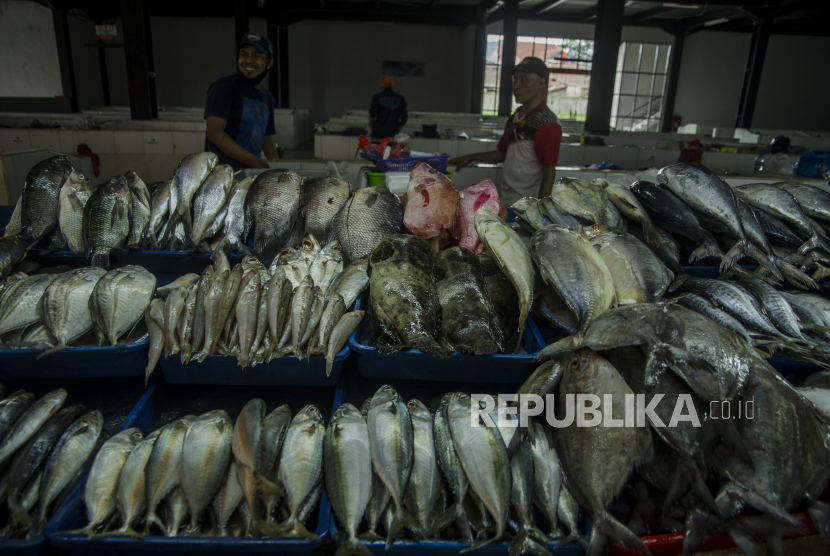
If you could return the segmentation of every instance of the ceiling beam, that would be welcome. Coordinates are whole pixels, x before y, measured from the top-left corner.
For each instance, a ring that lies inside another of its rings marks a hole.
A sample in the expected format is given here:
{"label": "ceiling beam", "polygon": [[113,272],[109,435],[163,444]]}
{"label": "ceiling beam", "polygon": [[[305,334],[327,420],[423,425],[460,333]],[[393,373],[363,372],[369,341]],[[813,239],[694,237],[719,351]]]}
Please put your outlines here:
{"label": "ceiling beam", "polygon": [[633,25],[675,10],[677,8],[668,7],[664,7],[661,5],[640,12],[632,16],[625,17],[625,24],[629,25]]}
{"label": "ceiling beam", "polygon": [[577,15],[581,21],[588,21],[592,19],[596,18],[598,10],[597,6],[593,7],[578,13]]}
{"label": "ceiling beam", "polygon": [[546,0],[535,7],[532,11],[535,14],[540,14],[548,10],[555,8],[560,5],[566,2],[568,0]]}

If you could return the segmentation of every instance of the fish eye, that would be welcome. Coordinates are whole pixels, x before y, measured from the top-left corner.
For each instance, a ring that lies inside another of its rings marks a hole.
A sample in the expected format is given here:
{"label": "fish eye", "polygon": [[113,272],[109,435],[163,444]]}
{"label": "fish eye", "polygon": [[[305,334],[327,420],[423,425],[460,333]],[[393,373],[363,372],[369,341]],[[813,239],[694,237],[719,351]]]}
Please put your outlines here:
{"label": "fish eye", "polygon": [[286,256],[290,254],[290,252],[286,249],[287,250],[283,250],[280,254],[280,256]]}
{"label": "fish eye", "polygon": [[415,408],[416,406],[417,405],[413,402],[411,401],[407,403],[407,406],[410,407]]}
{"label": "fish eye", "polygon": [[459,397],[459,399],[465,400],[469,398],[469,395],[465,394],[461,394]]}
{"label": "fish eye", "polygon": [[314,413],[316,411],[314,407],[310,407],[308,411],[311,413]]}

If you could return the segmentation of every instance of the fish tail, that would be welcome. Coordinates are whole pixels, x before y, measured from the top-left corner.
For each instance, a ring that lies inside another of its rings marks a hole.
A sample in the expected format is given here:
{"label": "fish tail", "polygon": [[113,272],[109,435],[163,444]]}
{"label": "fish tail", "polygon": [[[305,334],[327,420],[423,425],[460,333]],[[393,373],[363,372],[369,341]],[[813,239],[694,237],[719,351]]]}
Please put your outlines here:
{"label": "fish tail", "polygon": [[157,243],[157,245],[166,245],[170,239],[170,237],[174,232],[176,227],[181,219],[181,217],[178,212],[174,212],[169,218],[165,229],[161,239]]}
{"label": "fish tail", "polygon": [[269,494],[284,498],[286,496],[284,490],[280,486],[266,478],[261,475],[257,474],[256,477],[257,485],[261,490],[267,494]]}
{"label": "fish tail", "polygon": [[742,239],[735,244],[726,254],[722,260],[721,260],[719,269],[721,273],[727,269],[737,265],[738,261],[744,257],[749,255],[750,247],[748,240]]}
{"label": "fish tail", "polygon": [[830,277],[830,269],[818,263],[814,264],[815,271],[812,276],[812,279],[817,282],[829,277]]}
{"label": "fish tail", "polygon": [[654,225],[650,220],[646,220],[641,223],[643,230],[644,237],[651,246],[658,249],[661,244],[661,239],[659,234],[656,230]]}
{"label": "fish tail", "polygon": [[66,344],[62,343],[57,345],[40,353],[36,358],[37,359],[56,353],[63,350],[67,348]]}
{"label": "fish tail", "polygon": [[682,272],[669,286],[666,291],[670,293],[675,291],[681,287],[691,276],[685,272]]}
{"label": "fish tail", "polygon": [[723,257],[723,254],[716,242],[711,238],[707,238],[702,245],[698,247],[690,254],[689,263],[694,263],[702,259],[711,257],[712,258],[719,258]]}
{"label": "fish tail", "polygon": [[304,537],[317,542],[320,538],[315,534],[308,531],[304,525],[295,516],[291,516],[283,525],[278,526],[279,534],[280,536],[291,537]]}
{"label": "fish tail", "polygon": [[762,271],[772,275],[779,281],[783,280],[783,277],[779,269],[767,255],[751,242],[747,239],[745,243],[747,255],[759,263],[759,271]]}
{"label": "fish tail", "polygon": [[806,274],[793,265],[774,255],[770,255],[771,262],[777,266],[784,278],[800,289],[818,289],[818,285],[815,280],[806,275]]}
{"label": "fish tail", "polygon": [[484,547],[490,544],[499,540],[498,538],[494,537],[487,540],[483,541],[476,542],[471,546],[460,551],[461,554],[465,554]]}
{"label": "fish tail", "polygon": [[830,505],[824,502],[818,501],[811,501],[807,503],[807,511],[820,535],[825,542],[830,543]]}
{"label": "fish tail", "polygon": [[394,516],[388,532],[386,543],[386,550],[388,551],[400,534],[404,527],[423,537],[426,535],[415,517],[411,515],[408,511],[401,506],[399,506]]}
{"label": "fish tail", "polygon": [[98,533],[90,536],[92,537],[90,538],[97,539],[109,536],[118,535],[122,535],[132,537],[139,539],[143,539],[144,535],[134,530],[130,525],[126,524],[120,528],[116,530]]}
{"label": "fish tail", "polygon": [[527,531],[522,530],[519,534],[515,536],[509,545],[509,556],[520,556],[523,554],[533,554],[537,556],[552,556],[552,554],[540,543],[531,538]]}
{"label": "fish tail", "polygon": [[31,527],[33,520],[29,513],[26,510],[20,503],[16,495],[9,494],[7,498],[7,502],[11,515],[11,521],[15,526],[22,523],[26,528]]}
{"label": "fish tail", "polygon": [[326,355],[326,375],[328,378],[331,374],[333,366],[334,358],[333,356]]}
{"label": "fish tail", "polygon": [[427,538],[434,538],[445,529],[455,522],[462,537],[472,544],[473,540],[473,535],[465,512],[460,502],[456,502],[451,506],[439,517],[434,521],[430,529],[427,533]]}
{"label": "fish tail", "polygon": [[109,270],[110,263],[109,262],[110,249],[103,247],[97,247],[93,249],[91,265],[95,267],[101,268],[105,270]]}
{"label": "fish tail", "polygon": [[409,344],[412,349],[416,349],[431,356],[439,358],[448,358],[452,356],[452,351],[443,347],[432,338],[426,335],[423,335],[416,338],[413,338]]}
{"label": "fish tail", "polygon": [[687,512],[685,523],[685,528],[683,542],[683,552],[684,556],[697,553],[704,541],[708,538],[710,529],[709,523],[710,514],[701,509],[695,509]]}
{"label": "fish tail", "polygon": [[575,350],[578,347],[582,340],[581,336],[577,334],[565,338],[545,347],[534,357],[534,361],[540,361],[552,358],[562,353]]}
{"label": "fish tail", "polygon": [[150,534],[150,527],[154,524],[158,526],[162,531],[165,536],[168,536],[169,532],[166,526],[154,511],[147,513],[146,521],[145,534]]}
{"label": "fish tail", "polygon": [[649,548],[643,543],[641,539],[615,518],[603,510],[595,515],[591,537],[588,550],[588,556],[600,556],[605,553],[609,541],[613,541],[637,552],[642,554],[651,555]]}
{"label": "fish tail", "polygon": [[584,550],[587,551],[589,546],[588,541],[581,535],[577,531],[573,531],[568,535],[557,542],[557,547],[565,546],[571,542],[575,541],[579,543]]}
{"label": "fish tail", "polygon": [[372,556],[372,554],[365,545],[356,538],[349,538],[347,541],[340,545],[336,551],[334,556]]}

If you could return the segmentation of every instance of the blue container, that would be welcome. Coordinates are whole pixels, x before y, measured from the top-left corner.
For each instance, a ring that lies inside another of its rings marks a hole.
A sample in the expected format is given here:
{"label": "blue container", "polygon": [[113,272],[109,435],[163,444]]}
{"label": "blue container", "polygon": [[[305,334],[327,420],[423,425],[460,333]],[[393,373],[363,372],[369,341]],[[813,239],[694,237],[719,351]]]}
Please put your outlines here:
{"label": "blue container", "polygon": [[[427,380],[469,382],[522,384],[538,365],[532,358],[546,345],[530,315],[527,319],[522,341],[526,355],[471,355],[456,353],[448,359],[441,359],[427,355],[418,350],[404,350],[389,354],[381,354],[373,347],[369,319],[365,317],[349,339],[349,345],[356,357],[358,370],[362,376],[375,378]],[[362,295],[356,302],[354,310],[358,310],[368,302],[368,295]]]}
{"label": "blue container", "polygon": [[379,172],[383,173],[390,172],[411,172],[419,163],[427,163],[438,172],[447,173],[447,162],[449,158],[449,154],[443,154],[434,156],[410,158],[385,159],[374,161]]}
{"label": "blue container", "polygon": [[[470,394],[479,393],[495,394],[516,392],[516,384],[507,382],[497,383],[489,383],[484,387],[475,386],[468,382],[432,382],[417,380],[396,379],[390,382],[405,401],[415,398],[424,403],[433,413],[437,408],[441,398],[446,392],[459,391]],[[469,547],[465,541],[442,540],[438,541],[421,541],[398,539],[387,552],[385,548],[385,541],[361,541],[376,556],[419,556],[425,554],[432,556],[458,556],[461,550]],[[365,399],[371,398],[378,389],[388,381],[383,380],[362,378],[354,369],[348,369],[338,388],[338,395],[335,400],[337,406],[347,402],[360,409]],[[546,547],[556,555],[576,555],[582,552],[581,546],[576,542],[561,546],[554,542]],[[508,554],[508,543],[503,542],[491,544],[476,550],[473,554],[504,555]],[[330,532],[333,541],[339,545],[342,533],[333,509],[331,513]],[[586,515],[582,515],[580,520],[581,532],[587,539],[590,535],[591,525]]]}
{"label": "blue container", "polygon": [[10,349],[0,350],[0,380],[19,379],[55,379],[78,378],[129,377],[143,376],[147,363],[149,340],[145,339],[141,342],[128,346],[72,347],[38,359],[40,351],[33,349]]}
{"label": "blue container", "polygon": [[[117,536],[89,539],[83,535],[63,533],[83,527],[88,523],[82,498],[85,480],[57,512],[47,526],[46,535],[50,546],[63,549],[74,555],[116,555],[121,556],[158,554],[162,551],[167,554],[191,554],[195,553],[217,555],[256,553],[289,554],[300,556],[312,556],[314,550],[328,534],[330,519],[330,505],[324,492],[317,510],[307,520],[306,526],[320,537],[321,541],[296,538],[167,537],[156,535],[148,536],[141,540]],[[288,403],[294,414],[307,404],[314,403],[326,416],[332,412],[333,390],[286,388],[270,391],[255,387],[227,387],[220,389],[213,387],[192,385],[184,387],[162,384],[150,387],[123,425],[139,427],[145,433],[184,415],[191,414],[197,415],[213,409],[225,409],[234,420],[246,402],[255,397],[265,398],[269,411],[281,403]]]}
{"label": "blue container", "polygon": [[339,382],[344,363],[351,352],[347,344],[335,357],[330,377],[325,374],[325,357],[318,355],[298,361],[292,354],[267,363],[248,367],[243,370],[239,365],[236,356],[211,355],[202,362],[192,362],[184,366],[179,356],[162,357],[159,362],[165,379],[171,383],[282,386],[334,386]]}

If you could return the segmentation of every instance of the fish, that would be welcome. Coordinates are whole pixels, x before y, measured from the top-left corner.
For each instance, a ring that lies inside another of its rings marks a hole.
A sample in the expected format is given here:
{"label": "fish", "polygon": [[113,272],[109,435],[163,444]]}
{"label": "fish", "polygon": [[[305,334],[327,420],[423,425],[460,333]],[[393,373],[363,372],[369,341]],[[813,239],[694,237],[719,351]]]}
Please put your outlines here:
{"label": "fish", "polygon": [[111,249],[122,249],[129,234],[131,222],[132,198],[131,192],[126,179],[122,176],[117,176],[94,191],[84,207],[83,219],[85,254],[92,257],[92,265],[109,270],[109,257]]}
{"label": "fish", "polygon": [[319,177],[306,180],[303,185],[303,209],[305,216],[305,228],[304,235],[312,235],[320,240],[323,246],[335,240],[333,230],[334,218],[348,200],[351,194],[351,187],[348,182],[334,177],[328,178]]}
{"label": "fish", "polygon": [[701,295],[693,293],[685,293],[673,299],[673,301],[689,309],[697,312],[709,318],[716,323],[742,336],[751,346],[755,344],[749,333],[742,323],[728,313],[714,306],[709,299]]}
{"label": "fish", "polygon": [[245,254],[251,254],[246,245],[250,222],[246,220],[246,200],[256,176],[249,176],[240,181],[230,194],[224,226],[225,242],[235,251],[241,252]]}
{"label": "fish", "polygon": [[528,442],[531,450],[534,472],[532,500],[552,526],[556,525],[560,494],[563,484],[564,474],[555,451],[550,446],[542,426],[538,423],[533,423],[534,433]]}
{"label": "fish", "polygon": [[[475,220],[476,229],[482,241],[498,266],[514,286],[519,297],[519,318],[517,329],[516,349],[521,345],[521,340],[526,320],[532,304],[533,296],[533,283],[534,271],[530,252],[515,232],[487,208],[482,208],[476,213]],[[516,350],[510,346],[507,346],[511,352]],[[508,337],[509,331],[505,330],[505,336]]]}
{"label": "fish", "polygon": [[576,178],[561,178],[554,181],[550,198],[555,207],[566,214],[583,219],[594,224],[601,224],[607,199],[604,189],[598,188],[583,180]]}
{"label": "fish", "polygon": [[219,536],[228,536],[227,528],[230,517],[244,499],[244,494],[238,478],[238,470],[236,461],[231,457],[229,466],[225,474],[225,479],[213,500],[212,504],[215,516]]}
{"label": "fish", "polygon": [[434,415],[433,428],[436,459],[445,483],[453,494],[453,505],[444,512],[435,522],[431,530],[433,534],[438,533],[454,522],[461,536],[469,543],[473,543],[473,537],[467,515],[463,505],[469,486],[466,475],[457,454],[450,429],[448,409],[450,401],[454,393],[450,392],[444,394]]}
{"label": "fish", "polygon": [[151,211],[147,229],[147,238],[149,243],[154,249],[158,248],[159,237],[167,220],[169,214],[172,180],[167,180],[155,188],[150,195],[150,201]]}
{"label": "fish", "polygon": [[21,234],[25,239],[27,249],[51,232],[58,222],[59,196],[61,188],[73,171],[72,163],[69,157],[64,155],[59,155],[35,164],[28,173],[23,184],[21,203]]}
{"label": "fish", "polygon": [[181,451],[181,469],[180,482],[186,496],[190,510],[190,533],[198,530],[199,520],[203,512],[210,504],[214,496],[220,487],[231,457],[233,428],[230,418],[224,410],[213,410],[198,417],[188,426],[183,441]]}
{"label": "fish", "polygon": [[3,236],[7,237],[19,235],[22,231],[22,196],[19,196],[16,204],[11,216],[3,232]]}
{"label": "fish", "polygon": [[188,418],[180,418],[163,427],[155,440],[145,465],[143,478],[146,486],[146,519],[145,534],[148,534],[152,525],[157,525],[165,535],[169,533],[156,512],[158,505],[180,482],[180,472],[182,468],[184,438],[192,420]]}
{"label": "fish", "polygon": [[403,224],[412,234],[425,239],[436,254],[450,243],[452,237],[450,231],[456,226],[458,194],[452,182],[443,174],[432,168],[426,162],[421,162],[411,171],[407,192],[407,198],[403,218]]}
{"label": "fish", "polygon": [[156,287],[156,277],[141,266],[129,265],[109,271],[96,283],[90,298],[90,304],[93,320],[105,339],[112,345],[117,345],[118,339],[130,331],[143,316],[154,294]]}
{"label": "fish", "polygon": [[517,215],[516,220],[528,233],[532,234],[537,230],[555,223],[547,218],[546,214],[541,211],[541,204],[540,200],[532,197],[524,197],[513,204],[511,208]]}
{"label": "fish", "polygon": [[404,508],[404,500],[405,492],[413,466],[414,452],[414,430],[408,408],[396,390],[391,385],[383,385],[375,392],[368,411],[367,418],[372,464],[375,472],[389,491],[394,505],[394,515],[392,523],[388,530],[386,545],[388,549],[397,538],[405,526],[420,535],[425,533],[414,516]]}
{"label": "fish", "polygon": [[83,216],[85,206],[92,194],[97,188],[88,178],[78,171],[73,171],[62,186],[59,193],[58,223],[60,231],[69,250],[76,254],[85,252],[84,239]]}
{"label": "fish", "polygon": [[110,534],[127,535],[140,538],[141,536],[134,528],[143,514],[147,501],[148,492],[146,480],[147,479],[146,466],[152,454],[156,441],[160,435],[159,431],[155,431],[137,443],[128,456],[119,476],[116,494],[117,505],[121,520],[122,526]]}
{"label": "fish", "polygon": [[216,166],[205,179],[193,196],[193,226],[190,236],[193,246],[210,237],[207,233],[208,228],[213,225],[218,215],[225,206],[225,200],[231,189],[233,181],[233,170],[231,166],[226,164]]}
{"label": "fish", "polygon": [[301,342],[306,326],[308,325],[314,299],[314,288],[311,276],[307,275],[296,289],[292,298],[291,313],[291,337],[293,353],[298,360],[302,359]]}
{"label": "fish", "polygon": [[368,267],[368,259],[359,259],[354,261],[343,269],[331,282],[325,294],[327,301],[336,295],[340,295],[343,299],[344,304],[347,310],[352,306],[359,295],[369,286]]}
{"label": "fish", "polygon": [[440,305],[434,279],[434,254],[426,241],[416,236],[397,234],[385,237],[372,251],[369,258],[370,292],[372,334],[374,346],[381,353],[390,353],[404,348],[417,349],[431,356],[445,358],[450,357],[452,352],[439,344],[436,337],[440,329]]}
{"label": "fish", "polygon": [[169,205],[169,212],[170,218],[165,236],[161,239],[162,243],[166,243],[172,230],[180,224],[184,226],[184,232],[185,238],[192,233],[191,211],[190,213],[191,201],[201,185],[213,170],[218,160],[217,154],[209,152],[203,152],[187,155],[181,160],[176,168],[170,188]]}
{"label": "fish", "polygon": [[95,457],[84,490],[84,498],[89,524],[75,533],[92,535],[98,527],[104,524],[117,509],[117,492],[121,472],[134,447],[143,440],[143,435],[139,428],[128,428],[109,439],[102,447]]}
{"label": "fish", "polygon": [[262,258],[271,259],[286,247],[292,230],[300,213],[303,194],[302,178],[294,172],[283,172],[276,170],[267,170],[256,177],[245,200],[245,217],[252,222],[254,237],[253,251]]}
{"label": "fish", "polygon": [[559,210],[553,202],[550,196],[548,196],[539,200],[539,208],[544,216],[553,223],[559,225],[575,229],[581,227],[584,223],[584,221]]}
{"label": "fish", "polygon": [[244,269],[241,264],[237,264],[232,269],[224,286],[220,303],[213,346],[211,348],[211,354],[220,341],[226,344],[233,341],[236,335],[228,337],[232,324],[235,319],[235,307],[239,290],[240,290],[244,277]]}
{"label": "fish", "polygon": [[181,354],[181,360],[183,364],[188,364],[192,356],[193,328],[196,309],[196,302],[199,285],[194,283],[183,291],[184,298],[183,307],[177,323],[177,329],[176,333],[179,341],[179,350]]}
{"label": "fish", "polygon": [[368,505],[372,490],[372,463],[368,425],[359,410],[347,402],[336,409],[326,430],[323,449],[325,479],[326,489],[333,508],[348,536],[337,552],[338,556],[353,554],[367,556],[371,553],[357,538],[357,530]]}
{"label": "fish", "polygon": [[287,278],[284,270],[281,269],[276,271],[267,285],[267,289],[265,293],[267,314],[271,344],[274,346],[278,343],[290,312],[290,303],[293,292],[293,287],[291,281]]}
{"label": "fish", "polygon": [[216,275],[208,290],[205,300],[205,306],[204,321],[205,319],[204,341],[202,349],[193,356],[197,361],[201,362],[208,356],[212,354],[224,323],[221,319],[222,313],[222,304],[225,299],[224,294],[224,290],[229,278],[230,270],[225,270]]}
{"label": "fish", "polygon": [[300,252],[307,266],[310,268],[313,262],[319,253],[322,247],[319,241],[315,238],[313,234],[307,234],[302,241]]}
{"label": "fish", "polygon": [[404,495],[404,504],[409,511],[416,519],[422,531],[426,532],[430,531],[439,493],[443,488],[441,481],[441,475],[437,462],[433,430],[433,417],[426,406],[419,400],[413,398],[407,404],[413,429],[413,459],[411,472]]}
{"label": "fish", "polygon": [[498,429],[488,426],[471,426],[471,417],[472,405],[469,395],[457,392],[450,398],[448,409],[449,425],[458,458],[467,477],[471,491],[476,495],[493,520],[496,530],[495,535],[489,540],[475,543],[474,548],[478,548],[492,542],[501,540],[504,536],[512,486],[510,466],[506,446]]}
{"label": "fish", "polygon": [[340,242],[343,254],[343,264],[348,265],[358,259],[366,258],[377,244],[388,235],[400,233],[403,227],[404,209],[399,198],[384,186],[377,186],[357,190],[349,199],[335,217],[333,225],[334,239]]}
{"label": "fish", "polygon": [[775,288],[760,280],[748,278],[741,278],[738,283],[754,295],[760,304],[763,312],[776,327],[787,336],[807,340],[801,333],[798,318],[790,305],[786,300]]}
{"label": "fish", "polygon": [[660,247],[661,240],[645,208],[640,203],[636,196],[627,188],[617,184],[603,180],[594,180],[594,183],[601,187],[604,187],[608,201],[612,204],[627,218],[636,222],[642,226],[644,235],[648,244],[656,248]]}
{"label": "fish", "polygon": [[257,272],[247,283],[244,287],[240,288],[234,313],[238,324],[238,334],[240,350],[239,364],[243,369],[248,366],[251,349],[255,339],[258,315],[262,290],[260,277]]}
{"label": "fish", "polygon": [[548,541],[547,537],[534,523],[532,498],[535,487],[535,471],[533,453],[529,442],[523,442],[510,460],[510,465],[512,484],[510,499],[510,504],[517,519],[518,534],[509,542],[511,553],[531,553],[546,556],[550,556],[550,552],[544,546]]}
{"label": "fish", "polygon": [[600,256],[606,264],[612,278],[617,305],[637,303],[651,303],[659,300],[667,290],[674,276],[650,248],[628,233],[597,225],[590,228],[586,227],[581,229],[582,236],[599,251]]}
{"label": "fish", "polygon": [[[232,449],[236,465],[239,483],[249,507],[256,507],[256,498],[258,482],[262,480],[259,473],[260,455],[264,447],[263,440],[263,422],[265,415],[265,403],[262,399],[256,398],[247,402],[241,411],[234,426],[232,440]],[[250,536],[253,527],[260,517],[253,513],[253,519],[247,522],[246,533]]]}
{"label": "fish", "polygon": [[332,330],[326,350],[325,354],[326,364],[326,377],[330,376],[333,366],[335,356],[338,354],[345,344],[348,338],[355,330],[364,316],[365,311],[353,311],[343,315]]}
{"label": "fish", "polygon": [[479,208],[485,207],[489,209],[495,214],[499,214],[501,208],[498,191],[494,183],[490,180],[483,180],[478,183],[460,190],[458,194],[456,225],[451,231],[454,239],[458,242],[458,246],[467,248],[477,253],[483,248],[475,228],[475,214]]}
{"label": "fish", "polygon": [[322,313],[317,331],[317,335],[313,336],[314,346],[309,343],[309,348],[308,355],[325,355],[326,350],[332,331],[346,311],[345,304],[341,295],[337,294],[327,302]]}
{"label": "fish", "polygon": [[518,326],[519,316],[515,309],[519,306],[518,292],[508,277],[503,273],[493,257],[488,253],[482,253],[478,255],[481,273],[486,285],[486,291],[496,315],[497,319],[504,341],[504,352],[513,354],[515,347],[522,344],[517,340],[519,336]]}
{"label": "fish", "polygon": [[22,329],[41,321],[40,309],[43,295],[48,286],[56,279],[56,275],[35,275],[23,279],[13,284],[6,290],[0,303],[0,334],[5,334],[9,332]]}
{"label": "fish", "polygon": [[58,342],[56,346],[41,355],[46,355],[63,349],[91,330],[94,324],[90,307],[90,298],[96,283],[107,273],[101,268],[87,267],[58,275],[45,289],[41,302],[41,309],[43,320],[51,335]]}
{"label": "fish", "polygon": [[148,363],[145,369],[145,388],[148,384],[149,378],[157,365],[163,351],[165,342],[164,325],[164,302],[160,299],[153,299],[145,313],[145,321],[149,336],[149,340]]}
{"label": "fish", "polygon": [[21,235],[7,237],[0,237],[0,280],[4,279],[9,276],[15,266],[25,257],[27,248],[27,239]]}
{"label": "fish", "polygon": [[822,221],[826,221],[830,220],[830,194],[821,189],[802,182],[786,181],[773,183],[773,185],[782,189],[794,197],[801,207],[805,215]]}
{"label": "fish", "polygon": [[99,410],[94,410],[81,417],[68,428],[57,442],[44,466],[39,496],[38,521],[39,527],[44,527],[51,504],[70,483],[77,472],[81,471],[86,461],[92,457],[103,428],[103,416]]}
{"label": "fish", "polygon": [[134,171],[130,171],[124,174],[131,194],[131,207],[129,232],[125,242],[127,248],[134,249],[139,249],[143,248],[145,238],[151,215],[150,194],[145,184]]}
{"label": "fish", "polygon": [[5,440],[6,436],[18,419],[32,404],[34,400],[35,394],[19,390],[8,395],[0,401],[0,447]]}
{"label": "fish", "polygon": [[165,499],[165,524],[167,527],[169,537],[176,537],[189,513],[189,508],[187,499],[184,490],[181,486],[177,486]]}
{"label": "fish", "polygon": [[449,344],[455,351],[479,355],[498,353],[506,348],[500,324],[487,292],[487,287],[481,272],[479,259],[471,250],[460,247],[453,247],[443,251],[436,257],[435,268],[436,284],[441,310],[441,338]]}
{"label": "fish", "polygon": [[302,252],[291,247],[286,247],[278,256],[278,261],[277,266],[284,266],[285,275],[291,282],[293,288],[297,288],[305,277],[310,274],[310,270]]}
{"label": "fish", "polygon": [[607,265],[597,250],[578,233],[567,228],[551,226],[534,234],[531,243],[531,251],[545,283],[554,288],[575,315],[579,323],[579,334],[583,333],[595,318],[615,305],[616,301],[616,293],[614,279]]}
{"label": "fish", "polygon": [[579,323],[575,315],[567,305],[559,294],[556,289],[546,284],[541,290],[539,298],[534,302],[533,309],[534,317],[541,323],[552,328],[558,333],[567,336],[577,334],[579,330]]}
{"label": "fish", "polygon": [[[260,453],[259,464],[259,472],[262,477],[266,477],[273,483],[278,480],[278,455],[282,448],[288,428],[292,420],[291,409],[284,403],[266,416],[263,421],[262,449]],[[275,494],[273,489],[268,492],[263,491],[266,510],[266,519],[269,526],[273,524],[273,514],[278,501],[281,497]]]}
{"label": "fish", "polygon": [[325,435],[325,427],[319,410],[312,405],[307,405],[293,418],[285,436],[279,468],[278,476],[287,496],[289,516],[278,528],[282,535],[293,536],[301,536],[314,540],[318,537],[306,529],[299,516],[303,504],[313,493],[315,486],[323,480],[323,451]]}
{"label": "fish", "polygon": [[323,313],[325,305],[324,297],[319,287],[315,287],[313,291],[313,298],[311,308],[306,326],[302,333],[299,345],[301,348],[308,345],[308,342],[317,328]]}
{"label": "fish", "polygon": [[335,278],[343,270],[343,260],[342,251],[340,243],[335,240],[325,246],[315,258],[313,262],[309,267],[309,272],[315,285],[319,287],[325,295],[330,285]]}

